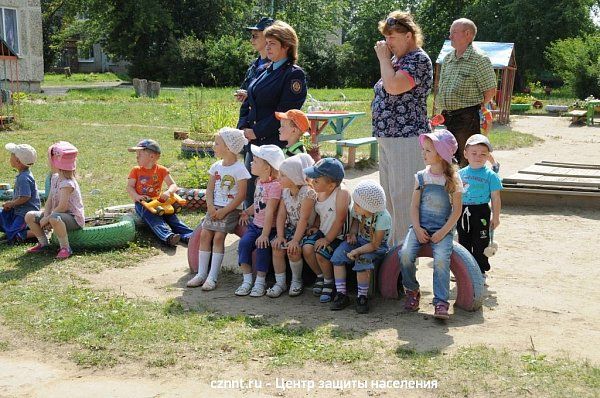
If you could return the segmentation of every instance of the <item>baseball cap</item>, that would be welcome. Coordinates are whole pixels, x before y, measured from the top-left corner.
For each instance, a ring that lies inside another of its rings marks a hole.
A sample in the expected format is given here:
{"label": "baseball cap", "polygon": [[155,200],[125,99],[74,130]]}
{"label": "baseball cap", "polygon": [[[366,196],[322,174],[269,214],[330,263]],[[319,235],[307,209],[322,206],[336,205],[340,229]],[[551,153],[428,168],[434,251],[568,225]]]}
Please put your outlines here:
{"label": "baseball cap", "polygon": [[300,110],[296,109],[292,109],[285,112],[275,112],[275,117],[279,120],[287,119],[292,121],[301,132],[305,132],[309,130],[310,124],[308,119],[304,112]]}
{"label": "baseball cap", "polygon": [[159,145],[155,140],[149,139],[144,139],[139,142],[136,146],[128,148],[128,152],[133,152],[146,149],[155,152],[159,154],[161,153],[161,149]]}
{"label": "baseball cap", "polygon": [[37,154],[35,149],[31,146],[27,144],[19,144],[9,143],[5,145],[5,149],[14,154],[20,162],[27,166],[31,166],[36,162],[37,158]]}
{"label": "baseball cap", "polygon": [[432,141],[435,149],[439,156],[452,165],[454,154],[458,148],[458,144],[453,134],[449,131],[445,129],[436,129],[434,132],[430,133],[423,134],[419,136],[419,141],[422,148],[426,137],[430,138]]}
{"label": "baseball cap", "polygon": [[345,176],[344,168],[342,164],[338,159],[332,158],[324,158],[319,161],[313,166],[304,169],[305,174],[310,178],[317,178],[323,176],[329,177],[335,181],[341,182]]}
{"label": "baseball cap", "polygon": [[259,21],[255,26],[246,27],[246,30],[257,30],[262,31],[273,24],[274,22],[273,18],[267,17],[262,17]]}
{"label": "baseball cap", "polygon": [[263,159],[269,163],[274,169],[279,170],[279,169],[285,158],[284,154],[280,147],[270,144],[259,146],[251,145],[251,151],[254,156]]}
{"label": "baseball cap", "polygon": [[489,140],[485,135],[481,134],[475,134],[470,137],[466,140],[465,146],[482,144],[487,146],[490,152],[493,152],[493,148]]}

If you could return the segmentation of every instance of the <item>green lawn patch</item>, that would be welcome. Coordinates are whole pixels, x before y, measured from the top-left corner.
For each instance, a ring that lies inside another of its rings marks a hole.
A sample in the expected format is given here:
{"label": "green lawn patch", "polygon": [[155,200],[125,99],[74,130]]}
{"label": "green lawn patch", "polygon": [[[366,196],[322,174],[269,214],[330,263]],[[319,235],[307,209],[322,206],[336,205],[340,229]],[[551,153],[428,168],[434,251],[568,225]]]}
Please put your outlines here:
{"label": "green lawn patch", "polygon": [[43,83],[42,81],[42,86],[61,86],[80,85],[100,83],[111,82],[121,82],[128,79],[126,76],[122,76],[109,72],[103,73],[74,73],[68,77],[63,73],[45,73]]}

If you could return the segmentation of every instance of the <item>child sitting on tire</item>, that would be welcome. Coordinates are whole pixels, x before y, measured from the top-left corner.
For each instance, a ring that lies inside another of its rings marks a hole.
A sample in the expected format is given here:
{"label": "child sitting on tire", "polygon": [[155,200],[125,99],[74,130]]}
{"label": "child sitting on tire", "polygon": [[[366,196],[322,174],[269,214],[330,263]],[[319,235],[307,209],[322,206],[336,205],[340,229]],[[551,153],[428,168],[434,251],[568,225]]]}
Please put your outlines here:
{"label": "child sitting on tire", "polygon": [[48,158],[52,173],[50,191],[43,211],[31,211],[26,214],[25,221],[38,240],[35,246],[27,250],[28,253],[38,253],[46,250],[48,246],[48,239],[43,229],[52,229],[59,242],[60,248],[56,257],[61,260],[69,257],[72,253],[69,243],[67,231],[81,229],[85,226],[84,210],[80,188],[75,178],[76,160],[78,152],[77,148],[68,142],[61,141],[49,147],[48,152]]}
{"label": "child sitting on tire", "polygon": [[286,277],[286,256],[288,257],[292,274],[292,279],[288,295],[292,297],[300,295],[303,291],[303,284],[302,275],[303,263],[301,243],[309,226],[313,223],[315,216],[314,206],[316,199],[316,193],[308,183],[303,169],[314,165],[314,161],[308,154],[298,154],[284,160],[280,167],[279,178],[283,189],[278,211],[276,226],[277,236],[271,243],[273,250],[273,264],[277,283],[267,290],[266,295],[273,298],[278,297],[287,290]]}
{"label": "child sitting on tire", "polygon": [[39,211],[41,205],[35,180],[29,168],[34,164],[37,159],[37,154],[34,148],[27,144],[20,144],[8,143],[5,147],[11,154],[10,161],[10,165],[18,171],[14,184],[13,199],[5,202],[0,210],[0,231],[5,232],[8,243],[22,242],[26,239],[35,237],[33,232],[29,231],[24,217],[30,211]]}
{"label": "child sitting on tire", "polygon": [[[128,177],[127,192],[134,202],[136,212],[160,240],[170,246],[176,246],[180,241],[187,243],[193,231],[184,223],[180,221],[176,214],[159,216],[146,209],[140,202],[155,198],[159,198],[166,201],[178,188],[167,168],[157,163],[161,154],[161,148],[156,141],[149,139],[143,139],[135,146],[127,149],[131,152],[136,152],[136,158],[138,165],[132,169]],[[168,190],[160,194],[163,182],[168,186]]]}
{"label": "child sitting on tire", "polygon": [[353,191],[352,198],[354,203],[352,213],[352,224],[345,240],[335,250],[331,260],[334,266],[336,293],[330,305],[330,310],[341,310],[350,304],[346,283],[346,265],[354,263],[352,270],[356,272],[357,284],[356,312],[362,314],[369,312],[368,295],[371,273],[375,268],[375,262],[383,260],[389,249],[387,242],[390,234],[392,222],[391,216],[386,209],[386,195],[380,184],[372,180],[366,180],[360,182]]}
{"label": "child sitting on tire", "polygon": [[[249,226],[239,241],[238,252],[238,261],[243,274],[243,282],[234,293],[238,296],[262,297],[266,291],[266,275],[272,263],[272,253],[270,243],[275,236],[275,225],[282,188],[278,178],[278,171],[284,159],[283,151],[276,145],[267,144],[260,146],[250,145],[253,156],[251,167],[251,173],[257,177],[253,204],[240,215],[240,224]],[[252,253],[256,248],[256,279],[253,284],[252,261]],[[249,218],[252,214],[254,218],[251,223]]]}
{"label": "child sitting on tire", "polygon": [[401,263],[402,281],[405,289],[406,297],[404,309],[408,311],[417,311],[419,307],[420,293],[419,284],[416,278],[416,268],[415,261],[421,245],[431,244],[434,262],[433,281],[433,304],[435,308],[434,317],[440,319],[448,319],[450,272],[450,259],[453,249],[453,230],[461,214],[462,202],[461,203],[462,184],[453,161],[453,156],[459,146],[451,132],[445,129],[420,135],[419,139],[426,168],[415,175],[415,184],[411,204],[410,213],[412,224],[409,229],[399,254]]}
{"label": "child sitting on tire", "polygon": [[[242,130],[228,127],[224,127],[216,134],[214,142],[214,154],[221,159],[212,164],[209,170],[210,177],[206,191],[207,214],[200,225],[201,229],[198,268],[198,274],[187,282],[187,287],[195,287],[202,286],[202,290],[209,291],[216,288],[219,273],[224,254],[224,246],[225,238],[228,233],[233,233],[238,223],[243,201],[246,195],[247,180],[251,177],[245,166],[237,157],[248,142]],[[208,271],[210,261],[210,274]]]}

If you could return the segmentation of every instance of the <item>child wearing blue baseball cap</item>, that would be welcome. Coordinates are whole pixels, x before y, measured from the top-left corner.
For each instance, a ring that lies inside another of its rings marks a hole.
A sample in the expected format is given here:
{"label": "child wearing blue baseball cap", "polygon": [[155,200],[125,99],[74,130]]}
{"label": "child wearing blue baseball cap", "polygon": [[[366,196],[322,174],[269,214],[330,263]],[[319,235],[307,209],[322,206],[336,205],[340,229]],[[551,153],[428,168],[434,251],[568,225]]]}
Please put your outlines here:
{"label": "child wearing blue baseball cap", "polygon": [[349,192],[340,186],[345,176],[343,165],[340,161],[334,158],[324,158],[311,167],[304,169],[306,176],[313,179],[312,184],[317,196],[317,200],[315,204],[315,209],[320,223],[309,230],[310,235],[304,239],[302,249],[305,260],[317,277],[312,293],[320,297],[320,303],[326,303],[331,301],[334,293],[334,283],[333,266],[330,260],[335,250],[341,243],[349,229],[351,219],[350,217],[351,197]]}
{"label": "child wearing blue baseball cap", "polygon": [[[137,166],[133,168],[129,174],[127,182],[127,192],[135,204],[136,212],[162,242],[170,246],[176,246],[180,241],[187,243],[193,231],[174,214],[160,216],[151,212],[142,205],[142,201],[158,198],[164,201],[168,200],[172,194],[176,193],[178,187],[171,175],[168,168],[158,164],[161,154],[159,143],[151,139],[142,139],[136,146],[128,148],[128,151],[136,153]],[[163,182],[167,185],[167,190],[161,193]]]}

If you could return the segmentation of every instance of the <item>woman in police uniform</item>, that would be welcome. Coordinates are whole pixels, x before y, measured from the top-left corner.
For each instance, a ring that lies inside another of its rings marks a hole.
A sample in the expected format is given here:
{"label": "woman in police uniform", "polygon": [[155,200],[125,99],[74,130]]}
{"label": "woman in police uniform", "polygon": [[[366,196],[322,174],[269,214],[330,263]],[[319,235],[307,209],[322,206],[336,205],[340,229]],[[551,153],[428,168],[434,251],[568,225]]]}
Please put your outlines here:
{"label": "woman in police uniform", "polygon": [[246,30],[250,31],[251,36],[250,41],[252,46],[259,54],[258,58],[250,64],[240,88],[234,94],[236,98],[239,102],[244,102],[247,96],[247,90],[250,83],[265,69],[270,65],[270,61],[267,57],[266,50],[266,42],[264,34],[264,30],[269,26],[273,24],[274,20],[268,17],[262,17],[255,26],[247,27]]}
{"label": "woman in police uniform", "polygon": [[[285,142],[279,140],[279,132],[280,122],[275,116],[275,112],[285,112],[291,109],[300,109],[304,103],[307,92],[305,72],[295,64],[297,58],[298,38],[293,28],[285,22],[276,21],[264,30],[266,41],[267,57],[272,61],[271,65],[250,83],[246,99],[241,106],[238,128],[244,131],[246,137],[250,143],[259,146],[267,144],[277,145],[281,148],[285,147]],[[252,204],[254,191],[254,184],[248,184],[247,204]],[[246,166],[250,171],[251,153],[249,150],[246,155]]]}

